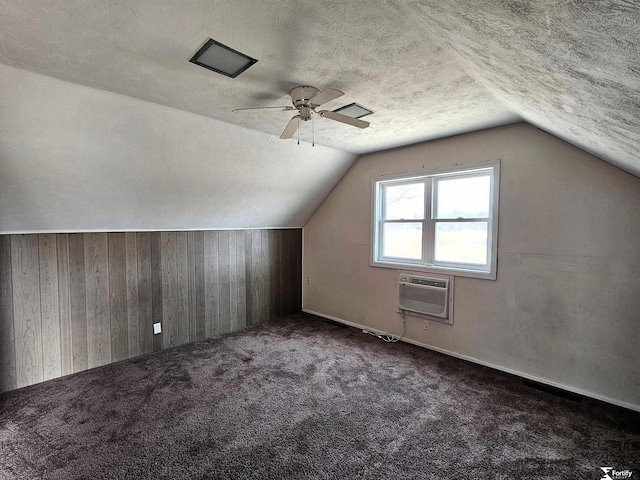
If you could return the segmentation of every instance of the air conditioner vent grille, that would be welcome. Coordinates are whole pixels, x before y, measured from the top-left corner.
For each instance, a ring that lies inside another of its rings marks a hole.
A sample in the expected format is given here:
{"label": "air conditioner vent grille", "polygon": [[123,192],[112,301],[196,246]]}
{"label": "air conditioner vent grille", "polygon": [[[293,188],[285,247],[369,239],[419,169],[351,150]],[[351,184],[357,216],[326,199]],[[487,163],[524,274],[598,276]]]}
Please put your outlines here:
{"label": "air conditioner vent grille", "polygon": [[449,279],[424,277],[405,274],[401,274],[399,279],[398,294],[398,299],[399,309],[405,311],[419,313],[444,319],[448,319],[449,284]]}

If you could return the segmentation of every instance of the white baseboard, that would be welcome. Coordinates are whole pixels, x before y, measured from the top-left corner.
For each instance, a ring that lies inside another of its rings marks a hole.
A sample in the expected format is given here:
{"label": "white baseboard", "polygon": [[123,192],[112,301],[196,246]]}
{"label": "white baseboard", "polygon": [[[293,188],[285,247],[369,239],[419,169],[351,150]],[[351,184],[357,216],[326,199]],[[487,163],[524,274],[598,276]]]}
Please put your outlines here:
{"label": "white baseboard", "polygon": [[[523,378],[564,390],[583,396],[591,398],[632,410],[640,412],[640,405],[634,405],[577,388],[555,382],[519,371],[491,363],[472,357],[453,352],[408,338],[400,338],[401,341],[474,363],[491,368]],[[303,312],[318,316],[360,329],[380,334],[388,333],[370,327],[352,322],[329,315],[303,308]]]}

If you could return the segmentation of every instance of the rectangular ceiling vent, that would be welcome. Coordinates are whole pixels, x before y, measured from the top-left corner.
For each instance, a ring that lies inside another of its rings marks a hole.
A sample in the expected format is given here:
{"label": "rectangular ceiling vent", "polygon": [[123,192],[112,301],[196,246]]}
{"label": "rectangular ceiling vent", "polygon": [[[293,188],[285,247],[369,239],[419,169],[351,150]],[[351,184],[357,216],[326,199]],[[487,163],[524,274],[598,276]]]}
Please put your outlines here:
{"label": "rectangular ceiling vent", "polygon": [[417,313],[440,319],[448,323],[449,315],[449,286],[450,280],[447,278],[439,278],[420,276],[405,273],[401,273],[399,277],[398,294],[398,308],[402,311]]}
{"label": "rectangular ceiling vent", "polygon": [[210,38],[189,61],[193,63],[226,76],[234,78],[258,61],[225,45]]}
{"label": "rectangular ceiling vent", "polygon": [[373,111],[357,103],[351,103],[351,104],[341,107],[332,111],[354,118],[360,118],[374,113]]}

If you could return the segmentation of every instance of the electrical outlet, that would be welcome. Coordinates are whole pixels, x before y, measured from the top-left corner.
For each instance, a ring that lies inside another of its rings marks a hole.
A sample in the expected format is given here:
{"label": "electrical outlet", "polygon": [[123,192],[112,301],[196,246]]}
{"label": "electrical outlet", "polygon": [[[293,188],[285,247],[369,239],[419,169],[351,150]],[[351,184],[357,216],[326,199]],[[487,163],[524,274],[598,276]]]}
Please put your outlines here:
{"label": "electrical outlet", "polygon": [[306,278],[306,285],[311,285],[311,278],[312,277],[308,276]]}
{"label": "electrical outlet", "polygon": [[429,331],[430,329],[430,321],[428,320],[424,320],[423,330]]}
{"label": "electrical outlet", "polygon": [[156,334],[160,334],[162,331],[161,327],[161,323],[154,323],[153,326],[154,331],[154,335]]}

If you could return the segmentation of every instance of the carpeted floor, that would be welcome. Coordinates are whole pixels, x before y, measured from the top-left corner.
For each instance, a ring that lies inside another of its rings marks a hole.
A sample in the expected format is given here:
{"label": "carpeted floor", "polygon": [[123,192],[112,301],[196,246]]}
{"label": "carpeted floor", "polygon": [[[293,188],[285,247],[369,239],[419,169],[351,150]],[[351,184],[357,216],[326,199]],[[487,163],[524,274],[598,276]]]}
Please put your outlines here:
{"label": "carpeted floor", "polygon": [[503,478],[602,479],[602,466],[633,470],[633,477],[640,477],[640,414],[587,399],[577,404],[525,386],[514,377],[403,343],[388,344],[354,329],[344,328],[305,314],[296,314],[270,324],[58,379],[0,396],[0,478],[103,479],[145,478],[162,479],[258,479],[279,478],[402,479],[406,478],[461,479]]}

